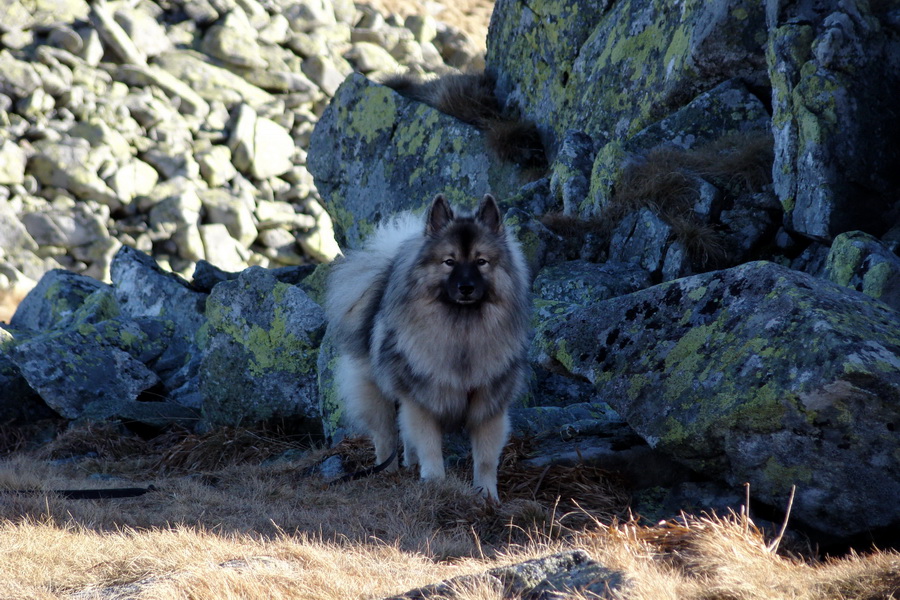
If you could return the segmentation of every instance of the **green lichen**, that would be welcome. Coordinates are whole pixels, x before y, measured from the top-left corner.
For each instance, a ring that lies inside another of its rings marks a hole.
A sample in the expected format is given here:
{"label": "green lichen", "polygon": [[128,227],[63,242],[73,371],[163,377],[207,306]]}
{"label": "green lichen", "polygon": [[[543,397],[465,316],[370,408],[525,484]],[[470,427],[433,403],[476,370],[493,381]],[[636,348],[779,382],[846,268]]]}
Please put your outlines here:
{"label": "green lichen", "polygon": [[308,341],[289,332],[288,316],[282,306],[283,295],[293,286],[278,282],[273,289],[273,313],[270,322],[264,327],[256,323],[250,323],[229,308],[216,302],[207,302],[207,313],[212,329],[227,335],[245,350],[249,358],[247,368],[252,376],[258,377],[274,370],[299,374],[308,374],[313,368],[310,358],[315,350]]}
{"label": "green lichen", "polygon": [[891,284],[897,280],[900,275],[894,266],[884,260],[883,262],[877,262],[870,267],[863,277],[862,288],[862,292],[874,298],[879,299],[885,294]]}
{"label": "green lichen", "polygon": [[382,86],[371,86],[365,88],[353,110],[342,109],[340,117],[347,125],[348,131],[364,139],[367,144],[371,143],[380,135],[386,131],[389,131],[397,120],[396,94],[389,88]]}
{"label": "green lichen", "polygon": [[764,478],[770,489],[790,490],[791,486],[807,484],[811,482],[813,477],[813,472],[810,467],[800,466],[787,466],[781,463],[774,456],[769,458],[763,468]]}

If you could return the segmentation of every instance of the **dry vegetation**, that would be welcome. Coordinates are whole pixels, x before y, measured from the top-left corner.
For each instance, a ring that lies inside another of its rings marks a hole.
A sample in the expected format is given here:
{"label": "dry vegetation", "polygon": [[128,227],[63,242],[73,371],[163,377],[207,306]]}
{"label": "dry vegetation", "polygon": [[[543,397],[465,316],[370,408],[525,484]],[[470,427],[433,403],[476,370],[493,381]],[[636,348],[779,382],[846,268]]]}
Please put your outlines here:
{"label": "dry vegetation", "polygon": [[[351,469],[368,463],[372,449],[358,440],[330,449],[302,453],[299,444],[269,431],[222,430],[200,436],[177,431],[146,441],[110,425],[69,431],[39,451],[19,452],[0,463],[0,490],[35,490],[154,485],[156,490],[136,498],[97,501],[67,500],[54,493],[0,494],[0,598],[377,598],[573,547],[583,548],[607,567],[625,572],[628,584],[618,597],[644,599],[748,600],[757,598],[860,599],[893,598],[900,586],[900,556],[890,551],[826,561],[786,553],[745,518],[688,518],[647,528],[627,519],[627,495],[615,477],[587,466],[528,469],[520,464],[528,444],[517,440],[505,455],[501,473],[501,507],[486,504],[470,492],[464,467],[443,483],[423,484],[408,473],[386,474],[330,487],[314,467],[337,453]],[[471,584],[459,593],[459,598],[502,598],[502,589]],[[295,460],[275,459],[287,450],[302,456]]]}
{"label": "dry vegetation", "polygon": [[543,217],[542,222],[552,230],[567,239],[573,239],[576,246],[590,233],[606,239],[625,216],[642,208],[650,209],[670,225],[677,240],[684,244],[699,271],[727,267],[730,262],[727,238],[720,229],[702,221],[694,214],[694,204],[697,200],[699,178],[706,179],[729,196],[757,192],[770,182],[773,157],[773,141],[771,135],[763,133],[727,135],[715,141],[687,150],[670,146],[662,146],[651,149],[636,157],[624,167],[611,199],[599,217],[582,220],[554,213]]}

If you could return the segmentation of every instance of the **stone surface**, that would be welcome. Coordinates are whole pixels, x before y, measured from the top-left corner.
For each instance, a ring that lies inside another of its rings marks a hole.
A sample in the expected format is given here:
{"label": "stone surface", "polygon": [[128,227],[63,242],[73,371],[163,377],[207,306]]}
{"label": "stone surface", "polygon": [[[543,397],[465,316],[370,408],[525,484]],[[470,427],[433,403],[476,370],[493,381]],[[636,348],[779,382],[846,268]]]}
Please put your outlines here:
{"label": "stone surface", "polygon": [[305,419],[311,429],[321,431],[316,382],[316,363],[318,350],[325,328],[324,312],[298,287],[278,282],[271,274],[260,268],[250,268],[234,280],[223,282],[214,287],[207,303],[208,326],[200,373],[200,384],[203,395],[203,417],[214,425],[237,425],[265,420],[275,417]]}
{"label": "stone surface", "polygon": [[438,193],[445,193],[451,202],[470,206],[487,192],[503,197],[519,187],[519,174],[515,166],[492,157],[486,147],[483,133],[426,105],[406,99],[389,88],[374,83],[359,75],[351,75],[343,84],[317,125],[310,146],[308,165],[334,224],[338,242],[355,248],[380,220],[401,210],[423,208]]}
{"label": "stone surface", "polygon": [[582,2],[578,0],[554,0],[537,4],[515,0],[500,0],[495,5],[487,43],[487,68],[496,75],[500,96],[535,121],[548,138],[545,142],[554,155],[567,129],[577,129],[595,138],[626,139],[702,92],[734,77],[765,85],[766,68],[761,49],[765,43],[766,29],[763,3],[742,0],[723,0],[676,5],[656,0],[636,0],[629,2]]}
{"label": "stone surface", "polygon": [[594,560],[583,550],[572,550],[504,567],[492,569],[482,574],[460,576],[444,582],[410,591],[387,600],[396,600],[464,597],[462,591],[469,585],[485,586],[505,596],[534,600],[560,597],[564,594],[578,593],[597,598],[613,598],[615,593],[623,591],[627,586],[622,573],[607,568]]}
{"label": "stone surface", "polygon": [[537,341],[543,365],[591,381],[604,399],[651,445],[700,473],[738,486],[747,481],[754,497],[770,505],[784,506],[792,485],[798,486],[791,517],[809,528],[838,535],[849,535],[900,522],[900,513],[894,500],[900,492],[898,438],[892,430],[900,417],[900,315],[865,295],[770,263],[756,262],[730,269],[681,279],[622,297],[585,306],[553,302],[539,308]]}
{"label": "stone surface", "polygon": [[900,137],[900,120],[883,118],[893,105],[893,92],[900,84],[900,45],[887,12],[888,5],[835,2],[810,3],[791,1],[772,5],[768,13],[769,36],[767,50],[768,68],[772,86],[773,128],[775,135],[775,190],[787,214],[786,223],[791,230],[819,241],[829,241],[842,232],[857,229],[880,235],[891,225],[882,217],[895,202],[900,176],[896,166],[900,157],[900,149],[891,141]]}
{"label": "stone surface", "polygon": [[900,311],[900,258],[878,239],[859,231],[840,234],[835,239],[828,254],[825,270],[825,277],[836,283],[864,293],[883,302],[895,310]]}

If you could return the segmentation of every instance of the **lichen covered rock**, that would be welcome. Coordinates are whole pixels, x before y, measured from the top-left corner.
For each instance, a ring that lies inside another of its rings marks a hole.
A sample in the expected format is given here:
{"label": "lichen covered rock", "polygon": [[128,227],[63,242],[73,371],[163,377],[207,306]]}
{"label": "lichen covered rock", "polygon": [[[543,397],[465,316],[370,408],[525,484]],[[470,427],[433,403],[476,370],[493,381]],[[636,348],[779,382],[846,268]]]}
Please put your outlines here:
{"label": "lichen covered rock", "polygon": [[863,232],[854,231],[841,234],[835,238],[827,257],[825,277],[840,285],[846,286],[866,294],[883,302],[896,310],[900,310],[900,258],[876,238]]}
{"label": "lichen covered rock", "polygon": [[811,3],[791,1],[774,4],[769,16],[768,67],[772,87],[773,123],[776,143],[774,187],[787,213],[786,224],[794,231],[819,241],[829,241],[841,233],[855,228],[880,235],[890,224],[883,220],[884,211],[896,201],[896,191],[900,178],[896,166],[900,160],[900,149],[893,140],[900,138],[900,120],[894,117],[895,91],[900,85],[900,47],[890,13],[891,3],[849,3],[837,2]]}
{"label": "lichen covered rock", "polygon": [[298,287],[279,282],[263,268],[253,267],[243,272],[237,279],[220,283],[214,287],[207,303],[208,322],[199,375],[204,420],[213,425],[236,425],[263,421],[277,417],[306,419],[314,430],[321,430],[316,379],[316,361],[325,326],[324,312]]}
{"label": "lichen covered rock", "polygon": [[895,500],[900,491],[900,440],[893,431],[900,420],[900,314],[862,294],[771,263],[755,262],[727,270],[684,278],[614,299],[585,306],[552,302],[539,306],[537,344],[543,365],[591,381],[601,396],[651,445],[706,476],[723,479],[735,487],[749,481],[753,496],[771,505],[784,506],[792,485],[798,486],[792,514],[802,525],[839,535],[851,535],[872,528],[900,523],[900,510]]}
{"label": "lichen covered rock", "polygon": [[319,121],[311,139],[307,166],[315,178],[316,185],[334,222],[336,238],[345,247],[355,249],[380,220],[403,210],[424,208],[437,193],[444,193],[452,203],[466,205],[490,192],[502,197],[510,195],[521,185],[519,170],[514,164],[502,162],[487,149],[483,132],[424,104],[409,100],[387,87],[376,84],[355,73],[345,80]]}
{"label": "lichen covered rock", "polygon": [[500,94],[546,131],[551,150],[557,148],[566,130],[576,128],[596,139],[612,140],[631,136],[701,93],[728,79],[739,77],[756,85],[765,84],[765,63],[761,50],[765,42],[764,3],[747,0],[692,1],[676,4],[654,0],[631,0],[613,3],[558,0],[527,2],[520,0],[499,0],[495,6],[488,38],[487,67],[496,74]]}

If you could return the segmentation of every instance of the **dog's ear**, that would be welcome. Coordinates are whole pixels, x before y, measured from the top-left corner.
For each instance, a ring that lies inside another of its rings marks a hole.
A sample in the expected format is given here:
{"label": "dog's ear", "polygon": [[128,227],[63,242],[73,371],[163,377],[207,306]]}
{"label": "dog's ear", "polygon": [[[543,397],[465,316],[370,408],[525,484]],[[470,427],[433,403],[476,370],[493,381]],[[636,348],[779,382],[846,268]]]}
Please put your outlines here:
{"label": "dog's ear", "polygon": [[502,229],[502,218],[495,198],[490,194],[486,194],[481,201],[477,210],[477,221],[494,233],[499,233]]}
{"label": "dog's ear", "polygon": [[437,194],[433,200],[429,210],[426,227],[426,234],[435,235],[441,231],[453,220],[454,216],[453,212],[446,199],[442,194]]}

